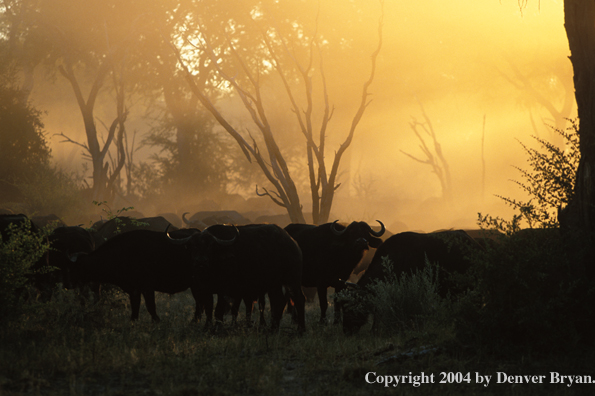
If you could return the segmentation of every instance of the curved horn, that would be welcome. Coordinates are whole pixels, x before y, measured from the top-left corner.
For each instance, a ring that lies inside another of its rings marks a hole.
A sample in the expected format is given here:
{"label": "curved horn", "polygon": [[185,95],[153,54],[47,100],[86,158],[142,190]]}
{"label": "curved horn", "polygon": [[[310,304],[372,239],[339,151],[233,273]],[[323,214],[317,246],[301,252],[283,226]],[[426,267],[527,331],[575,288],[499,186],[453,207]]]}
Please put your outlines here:
{"label": "curved horn", "polygon": [[345,286],[352,289],[360,289],[361,287],[356,283],[351,282],[347,281],[345,281]]}
{"label": "curved horn", "polygon": [[382,236],[385,232],[386,230],[384,225],[381,221],[377,220],[376,220],[381,226],[381,230],[377,232],[373,231],[370,226],[370,234],[376,237],[378,237]]}
{"label": "curved horn", "polygon": [[165,233],[170,242],[177,245],[183,245],[189,242],[192,237],[192,236],[187,237],[185,238],[181,238],[179,239],[173,238],[169,235],[168,230],[170,225],[169,224],[166,228]]}
{"label": "curved horn", "polygon": [[347,229],[342,230],[338,230],[336,227],[336,223],[340,220],[335,220],[331,225],[331,227],[330,228],[333,233],[334,234],[338,236],[342,235],[346,230]]}
{"label": "curved horn", "polygon": [[239,231],[237,227],[233,224],[234,231],[235,229],[235,234],[233,238],[228,240],[221,239],[217,237],[211,232],[209,230],[210,227],[204,230],[202,234],[204,235],[208,235],[213,238],[214,241],[223,246],[228,246],[233,245],[236,241],[239,235]]}
{"label": "curved horn", "polygon": [[188,225],[193,225],[193,223],[186,219],[185,215],[189,213],[190,212],[185,212],[184,214],[183,212],[182,218],[185,224]]}

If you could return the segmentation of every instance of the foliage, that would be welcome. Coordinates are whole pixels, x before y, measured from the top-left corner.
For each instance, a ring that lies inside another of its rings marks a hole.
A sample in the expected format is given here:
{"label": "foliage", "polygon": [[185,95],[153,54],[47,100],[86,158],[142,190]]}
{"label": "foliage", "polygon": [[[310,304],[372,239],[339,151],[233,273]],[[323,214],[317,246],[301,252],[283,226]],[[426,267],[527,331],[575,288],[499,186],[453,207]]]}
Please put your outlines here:
{"label": "foliage", "polygon": [[46,239],[43,233],[39,234],[31,230],[31,224],[29,219],[27,219],[19,224],[10,224],[6,231],[8,237],[4,241],[0,235],[0,322],[16,315],[20,312],[21,300],[21,295],[28,278],[32,276],[33,272],[31,268],[45,253],[49,247]]}
{"label": "foliage", "polygon": [[382,280],[376,280],[366,287],[365,294],[345,292],[339,293],[340,300],[346,303],[353,310],[366,312],[373,312],[375,330],[388,334],[395,334],[407,331],[413,331],[421,333],[428,330],[439,323],[444,317],[447,305],[447,301],[441,298],[438,292],[438,272],[436,267],[427,260],[424,269],[412,274],[404,274],[398,277],[394,271],[394,264],[386,257],[382,257],[382,265],[387,276]]}
{"label": "foliage", "polygon": [[164,201],[173,202],[182,202],[203,195],[210,195],[215,196],[225,192],[229,169],[233,166],[229,155],[230,145],[224,138],[213,129],[215,123],[202,111],[195,107],[187,110],[184,115],[168,116],[152,129],[151,133],[143,139],[143,144],[159,150],[150,157],[154,165],[146,163],[140,164],[134,171],[135,179],[139,179],[135,186],[135,195],[144,198],[154,198],[161,197]]}
{"label": "foliage", "polygon": [[557,229],[539,229],[524,231],[502,239],[500,243],[475,257],[475,264],[467,275],[473,279],[471,291],[460,301],[456,315],[457,335],[461,343],[499,353],[522,350],[527,352],[548,353],[571,349],[579,343],[587,340],[586,329],[591,326],[588,322],[592,308],[588,302],[595,289],[585,280],[583,272],[567,256],[564,244]]}
{"label": "foliage", "polygon": [[45,139],[40,111],[32,107],[26,98],[26,93],[5,84],[0,84],[0,181],[7,182],[12,184],[23,181],[41,169],[48,167],[50,156],[50,150]]}
{"label": "foliage", "polygon": [[[116,226],[115,234],[119,234],[122,230],[123,227],[127,224],[136,227],[148,226],[149,224],[145,222],[139,220],[133,217],[128,217],[125,212],[129,211],[134,210],[134,207],[124,207],[113,212],[107,203],[107,201],[97,202],[99,201],[93,201],[93,204],[101,208],[102,212],[106,215],[106,220],[112,220],[115,222]],[[126,216],[126,221],[123,219],[122,216]]]}
{"label": "foliage", "polygon": [[[568,248],[560,232],[555,212],[560,206],[568,203],[572,197],[576,171],[579,159],[577,125],[574,121],[567,132],[556,130],[566,140],[566,150],[561,149],[541,139],[535,138],[541,145],[542,151],[523,146],[529,158],[530,171],[520,170],[525,179],[525,183],[516,182],[529,194],[529,201],[525,202],[507,198],[502,198],[518,211],[511,220],[479,215],[479,222],[482,227],[496,229],[507,234],[474,259],[474,265],[467,275],[466,282],[472,284],[471,291],[461,300],[457,314],[457,334],[461,342],[499,352],[521,349],[525,351],[544,353],[572,348],[582,342],[589,341],[592,324],[592,302],[595,290],[585,278],[585,271],[577,261],[569,259]],[[526,225],[530,228],[522,229]]]}
{"label": "foliage", "polygon": [[[418,373],[435,374],[436,383],[414,388],[408,384],[398,384],[405,393],[470,395],[484,392],[482,385],[438,383],[440,372],[521,373],[546,374],[554,368],[561,373],[590,374],[593,360],[593,348],[583,348],[570,353],[546,358],[525,353],[488,358],[477,348],[451,347],[442,341],[452,336],[450,332],[426,334],[421,330],[405,334],[395,331],[390,334],[373,334],[367,331],[354,336],[345,336],[339,326],[320,326],[316,324],[320,312],[316,304],[307,305],[307,331],[298,337],[293,333],[289,315],[284,316],[280,333],[271,333],[257,326],[250,328],[225,325],[219,333],[190,322],[194,311],[194,301],[190,290],[170,296],[158,292],[156,296],[157,309],[163,320],[153,324],[144,306],[137,322],[131,323],[129,317],[130,308],[127,296],[117,290],[93,304],[81,305],[75,291],[58,290],[51,301],[33,312],[29,310],[9,326],[0,326],[0,391],[4,393],[76,394],[129,395],[164,394],[177,396],[254,394],[263,395],[324,395],[337,392],[347,396],[387,393],[381,384],[367,384],[365,374],[373,371],[380,375]],[[522,386],[522,395],[567,395],[589,385],[574,384],[570,390],[565,385],[553,386],[549,384]],[[488,394],[513,394],[519,385],[490,383]]]}
{"label": "foliage", "polygon": [[107,220],[110,220],[116,218],[126,212],[135,208],[133,207],[124,207],[113,212],[113,211],[106,201],[93,201],[92,203],[96,206],[101,208],[101,210],[106,216]]}
{"label": "foliage", "polygon": [[69,174],[59,169],[52,167],[46,167],[39,170],[23,180],[22,182],[17,184],[23,195],[22,201],[25,205],[25,212],[33,214],[54,214],[61,218],[69,217],[75,219],[80,219],[82,215],[86,212],[87,206],[84,201],[81,177],[75,174]]}
{"label": "foliage", "polygon": [[479,223],[488,228],[495,228],[508,234],[518,231],[526,225],[530,228],[558,228],[557,210],[561,207],[567,205],[573,197],[576,172],[580,158],[578,127],[577,121],[570,120],[572,125],[564,131],[557,129],[553,130],[565,139],[565,148],[559,148],[539,137],[533,137],[541,146],[541,150],[530,148],[521,143],[528,156],[528,160],[531,170],[525,170],[518,168],[526,182],[515,181],[529,196],[528,202],[500,196],[505,202],[518,211],[510,221],[495,217],[479,215]]}
{"label": "foliage", "polygon": [[[487,391],[482,384],[438,384],[440,372],[478,372],[488,374],[504,371],[510,373],[548,374],[552,367],[561,373],[590,374],[593,358],[592,349],[548,359],[526,355],[513,355],[500,359],[469,354],[460,348],[440,348],[434,352],[415,353],[429,342],[436,346],[437,338],[361,333],[356,337],[343,335],[340,326],[316,326],[319,313],[316,305],[308,305],[306,333],[298,337],[285,329],[291,325],[289,315],[284,316],[281,333],[270,333],[256,326],[252,328],[225,326],[219,334],[189,322],[193,314],[194,302],[190,291],[170,296],[158,293],[156,297],[157,311],[163,315],[160,323],[152,323],[144,307],[138,322],[130,323],[128,300],[124,294],[115,291],[109,298],[82,307],[74,291],[58,291],[53,300],[34,312],[27,312],[9,326],[0,326],[0,391],[4,394],[99,394],[107,396],[161,394],[176,396],[207,395],[325,395],[338,393],[348,396],[388,393],[382,384],[368,384],[364,377],[369,372],[385,375],[416,373],[435,374],[436,383],[415,388],[409,384],[398,384],[404,394],[442,394],[473,395],[481,393],[510,395],[518,392],[519,385],[491,383]],[[579,392],[590,385],[573,384],[572,388],[547,384],[520,386],[523,395],[567,395]]]}

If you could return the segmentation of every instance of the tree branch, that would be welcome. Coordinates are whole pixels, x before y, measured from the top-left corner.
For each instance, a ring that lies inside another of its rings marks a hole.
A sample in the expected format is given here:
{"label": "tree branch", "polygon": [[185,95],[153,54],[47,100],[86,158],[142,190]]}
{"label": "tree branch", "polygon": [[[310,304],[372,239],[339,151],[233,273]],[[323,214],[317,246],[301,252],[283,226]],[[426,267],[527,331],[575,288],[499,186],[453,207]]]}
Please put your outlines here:
{"label": "tree branch", "polygon": [[280,200],[281,196],[276,192],[275,191],[273,192],[279,199],[277,199],[271,195],[271,194],[267,189],[263,187],[264,193],[259,193],[258,189],[258,185],[256,185],[256,195],[260,197],[267,196],[275,203],[280,206],[286,208],[288,207]]}
{"label": "tree branch", "polygon": [[52,136],[60,136],[64,138],[65,139],[61,141],[61,143],[68,142],[66,143],[71,143],[79,146],[83,148],[88,152],[89,152],[89,149],[87,145],[86,144],[75,141],[67,136],[62,132],[58,134],[57,133]]}
{"label": "tree branch", "polygon": [[[332,187],[329,198],[332,200],[332,191],[334,191],[334,186],[341,158],[343,154],[351,144],[356,128],[360,121],[366,109],[369,104],[368,99],[369,94],[368,90],[374,79],[375,75],[377,58],[382,47],[382,34],[384,11],[384,2],[381,1],[382,14],[379,20],[378,29],[378,44],[371,56],[371,70],[368,80],[364,83],[361,96],[360,105],[353,119],[348,135],[335,154],[335,155],[329,178],[328,185]],[[325,198],[325,191],[323,191],[323,201]]]}

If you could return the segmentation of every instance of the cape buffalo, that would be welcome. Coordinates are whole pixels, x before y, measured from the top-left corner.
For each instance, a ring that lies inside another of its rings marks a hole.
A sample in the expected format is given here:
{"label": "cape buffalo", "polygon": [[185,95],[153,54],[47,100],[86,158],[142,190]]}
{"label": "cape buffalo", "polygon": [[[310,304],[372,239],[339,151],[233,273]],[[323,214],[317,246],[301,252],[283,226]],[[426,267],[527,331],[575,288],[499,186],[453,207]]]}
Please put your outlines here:
{"label": "cape buffalo", "polygon": [[[47,253],[34,264],[33,269],[40,272],[33,275],[34,284],[41,293],[43,298],[50,299],[52,290],[57,283],[62,283],[65,288],[70,289],[81,285],[71,279],[70,274],[68,270],[71,264],[70,255],[77,253],[91,253],[95,248],[94,240],[89,232],[84,228],[77,226],[66,226],[55,228],[48,237],[49,244],[50,248]],[[42,270],[46,265],[54,270],[47,272]],[[91,287],[96,293],[98,292],[98,287]]]}
{"label": "cape buffalo", "polygon": [[38,227],[24,214],[0,214],[0,235],[2,236],[2,240],[6,241],[9,237],[8,232],[8,227],[12,224],[17,226],[29,221],[28,229],[33,233],[38,233],[39,231]]}
{"label": "cape buffalo", "polygon": [[194,214],[188,220],[186,217],[187,212],[183,214],[182,219],[187,226],[204,229],[212,225],[222,224],[245,225],[251,224],[252,222],[241,214],[233,210],[221,210],[219,211],[201,211]]}
{"label": "cape buffalo", "polygon": [[[278,329],[285,304],[285,299],[282,288],[285,287],[289,292],[296,308],[298,327],[302,332],[305,328],[304,306],[306,302],[301,291],[302,269],[302,256],[299,246],[284,230],[275,225],[251,225],[237,226],[213,225],[202,232],[184,239],[172,239],[171,243],[191,247],[194,264],[193,273],[195,282],[201,292],[228,296],[233,298],[254,301],[264,294],[268,294],[271,303],[272,325],[273,329]],[[212,305],[204,307],[207,312],[212,312]],[[216,317],[223,314],[216,313]]]}
{"label": "cape buffalo", "polygon": [[[377,247],[383,242],[378,238],[386,232],[383,223],[379,221],[381,228],[377,233],[366,222],[353,222],[346,227],[335,222],[324,224],[319,226],[306,224],[291,224],[284,228],[297,242],[302,250],[303,258],[303,264],[302,285],[306,287],[317,287],[321,312],[320,322],[325,324],[328,305],[327,298],[327,287],[334,287],[337,292],[345,287],[341,281],[347,280],[369,246]],[[340,308],[335,303],[335,323],[340,321]]]}
{"label": "cape buffalo", "polygon": [[119,287],[129,295],[132,312],[131,319],[136,320],[139,316],[141,293],[144,298],[147,309],[154,321],[159,321],[155,305],[155,291],[174,294],[190,288],[197,303],[195,314],[195,321],[200,317],[200,296],[197,289],[192,284],[192,271],[191,250],[186,246],[180,246],[172,244],[164,232],[145,230],[133,230],[113,237],[93,252],[88,254],[76,254],[71,258],[74,262],[71,267],[72,277],[84,282],[96,282],[113,284]]}
{"label": "cape buffalo", "polygon": [[[388,258],[391,265],[390,269],[392,274],[397,277],[405,273],[412,273],[424,268],[427,259],[430,263],[437,264],[439,269],[438,277],[439,281],[438,292],[444,297],[450,291],[455,291],[449,275],[454,272],[463,273],[470,267],[469,254],[474,251],[483,249],[475,240],[462,230],[452,230],[426,234],[411,232],[404,232],[392,236],[380,245],[369,267],[360,279],[354,292],[363,295],[369,292],[368,286],[377,281],[390,281],[387,270],[382,264],[384,257]],[[365,324],[368,314],[363,312],[355,312],[347,304],[344,308],[343,327],[345,332],[350,333],[356,332]]]}
{"label": "cape buffalo", "polygon": [[96,247],[97,248],[116,235],[135,230],[144,230],[159,231],[163,232],[167,229],[172,231],[178,229],[164,218],[160,216],[144,218],[132,218],[125,216],[119,216],[104,222],[97,222],[92,226],[93,232],[92,232]]}

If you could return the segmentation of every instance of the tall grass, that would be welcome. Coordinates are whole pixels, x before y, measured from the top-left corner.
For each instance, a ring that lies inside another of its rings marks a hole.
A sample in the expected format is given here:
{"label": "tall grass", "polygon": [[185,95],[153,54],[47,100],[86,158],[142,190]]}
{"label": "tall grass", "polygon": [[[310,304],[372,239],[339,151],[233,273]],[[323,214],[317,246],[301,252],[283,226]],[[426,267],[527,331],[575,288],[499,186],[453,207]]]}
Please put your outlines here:
{"label": "tall grass", "polygon": [[29,219],[25,219],[21,224],[10,224],[6,230],[5,239],[0,236],[0,321],[6,321],[20,312],[24,289],[28,279],[36,275],[32,267],[45,253],[49,247],[44,233],[39,234],[31,231],[31,224]]}
{"label": "tall grass", "polygon": [[[386,394],[386,388],[367,384],[364,378],[367,372],[376,372],[380,375],[406,374],[410,371],[432,373],[444,371],[478,371],[489,375],[502,370],[520,373],[536,373],[545,366],[527,357],[508,356],[505,360],[491,360],[450,348],[443,341],[452,338],[447,328],[436,325],[428,337],[433,309],[408,314],[419,324],[407,329],[395,329],[389,334],[372,333],[368,324],[357,336],[345,336],[340,326],[318,325],[319,309],[317,304],[309,304],[306,312],[307,330],[300,336],[288,315],[284,315],[280,332],[273,333],[262,327],[231,326],[229,317],[222,331],[214,331],[193,323],[194,301],[189,291],[171,296],[157,293],[157,310],[163,320],[154,324],[143,306],[138,322],[130,322],[130,309],[127,296],[115,288],[98,300],[82,304],[76,292],[56,288],[52,301],[42,304],[29,301],[18,320],[0,323],[0,395],[169,395],[178,396],[201,395],[326,395],[333,393],[348,395]],[[461,386],[436,384],[419,389],[405,386],[393,389],[405,394],[474,394],[484,389],[466,384]],[[563,360],[556,369],[579,374],[590,368],[585,357]],[[402,353],[429,343],[442,348],[433,352],[403,357]],[[509,394],[515,391],[509,386],[502,385],[487,390],[493,394]],[[522,394],[543,394],[543,387],[528,387]],[[547,389],[548,394],[565,394],[567,387]],[[412,323],[400,316],[401,323]]]}
{"label": "tall grass", "polygon": [[450,314],[450,302],[438,294],[439,283],[437,265],[431,263],[426,259],[424,268],[413,273],[397,275],[394,270],[394,264],[388,257],[382,257],[382,264],[386,277],[372,282],[363,289],[341,292],[339,298],[356,317],[366,316],[370,313],[373,317],[373,330],[376,334],[393,335],[424,334],[437,331],[446,334],[451,326],[452,318]]}
{"label": "tall grass", "polygon": [[377,329],[394,333],[405,329],[410,330],[421,331],[438,323],[438,319],[442,316],[447,302],[438,295],[438,269],[426,259],[426,263],[423,269],[411,274],[396,275],[393,269],[393,265],[387,257],[382,257],[382,263],[388,275],[386,280],[376,282],[369,287],[369,304],[374,307],[374,324]]}
{"label": "tall grass", "polygon": [[[15,393],[120,395],[153,394],[193,395],[204,394],[223,395],[242,394],[277,395],[286,392],[299,394],[318,389],[321,384],[308,381],[311,376],[328,379],[322,385],[325,390],[342,382],[342,368],[358,367],[362,350],[374,349],[385,341],[367,337],[359,344],[343,337],[339,328],[328,326],[311,327],[304,336],[299,336],[289,316],[285,314],[280,333],[272,333],[266,328],[227,325],[217,332],[191,322],[194,310],[194,301],[189,291],[172,296],[157,294],[157,309],[163,320],[156,325],[142,306],[138,322],[130,322],[128,297],[116,289],[99,300],[81,305],[77,292],[55,289],[53,301],[43,304],[31,303],[18,320],[0,326],[0,391]],[[309,323],[315,323],[319,312],[308,312]]]}

